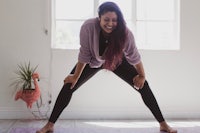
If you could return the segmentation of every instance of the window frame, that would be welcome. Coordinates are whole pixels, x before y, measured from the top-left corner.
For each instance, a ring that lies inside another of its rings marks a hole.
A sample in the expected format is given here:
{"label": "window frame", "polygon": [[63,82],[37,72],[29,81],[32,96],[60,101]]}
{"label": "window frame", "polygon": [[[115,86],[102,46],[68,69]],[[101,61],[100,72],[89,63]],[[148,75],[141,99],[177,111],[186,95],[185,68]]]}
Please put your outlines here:
{"label": "window frame", "polygon": [[[174,34],[176,36],[176,40],[174,46],[170,47],[170,45],[169,43],[169,47],[165,48],[159,47],[159,45],[155,45],[157,46],[152,48],[152,46],[148,47],[146,46],[142,46],[137,40],[137,21],[136,4],[137,0],[132,0],[132,8],[131,17],[132,15],[131,21],[132,25],[130,29],[132,29],[131,30],[135,36],[136,44],[138,48],[138,49],[149,50],[179,50],[180,48],[180,36],[179,38],[180,30],[180,0],[174,0],[174,12],[175,18],[174,27],[176,28]],[[65,21],[74,21],[71,19],[56,19],[55,12],[56,12],[55,8],[56,2],[56,0],[52,0],[52,35],[52,43],[51,48],[54,49],[79,49],[80,45],[78,42],[78,44],[74,44],[74,47],[65,47],[67,48],[56,47],[56,21],[60,21],[58,20]],[[99,4],[99,0],[94,0],[94,8],[93,13],[94,17],[96,17],[98,16],[97,11]],[[87,19],[79,19],[81,20],[76,19],[76,21],[84,21]],[[79,36],[76,37],[79,39]]]}

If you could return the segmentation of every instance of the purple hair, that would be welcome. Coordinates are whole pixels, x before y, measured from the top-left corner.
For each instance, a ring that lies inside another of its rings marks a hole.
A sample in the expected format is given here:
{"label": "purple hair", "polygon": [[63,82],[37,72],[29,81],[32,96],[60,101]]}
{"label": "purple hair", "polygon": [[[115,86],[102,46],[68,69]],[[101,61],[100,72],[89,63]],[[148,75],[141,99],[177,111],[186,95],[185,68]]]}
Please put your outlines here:
{"label": "purple hair", "polygon": [[123,50],[124,46],[127,36],[126,27],[126,23],[124,19],[123,15],[119,7],[113,2],[106,2],[102,4],[99,7],[98,14],[100,19],[101,15],[102,15],[108,12],[115,12],[117,15],[117,26],[115,30],[111,33],[111,38],[110,43],[106,52],[105,53],[105,62],[103,66],[106,69],[108,69],[112,71],[121,63],[123,55]]}

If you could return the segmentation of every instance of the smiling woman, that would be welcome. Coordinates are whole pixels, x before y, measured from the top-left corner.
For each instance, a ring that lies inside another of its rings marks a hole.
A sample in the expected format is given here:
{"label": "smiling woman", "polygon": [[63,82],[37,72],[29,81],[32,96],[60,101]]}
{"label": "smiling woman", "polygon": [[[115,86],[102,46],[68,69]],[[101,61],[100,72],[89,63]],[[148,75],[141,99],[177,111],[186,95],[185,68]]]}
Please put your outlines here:
{"label": "smiling woman", "polygon": [[[126,25],[126,23],[122,13],[118,5],[113,2],[104,2],[99,7],[98,14],[98,18],[92,18],[88,19],[82,24],[80,32],[80,48],[77,62],[70,74],[65,77],[63,87],[60,92],[58,96],[52,112],[47,124],[40,130],[36,133],[45,133],[54,130],[54,125],[63,111],[68,105],[71,99],[74,92],[79,89],[82,85],[96,74],[99,70],[105,69],[112,72],[121,79],[128,84],[140,94],[145,104],[149,109],[152,113],[160,126],[160,130],[165,132],[172,133],[177,133],[177,131],[171,128],[166,122],[163,116],[156,100],[146,80],[142,61],[139,53],[136,46],[133,34]],[[104,38],[110,40],[108,41],[104,41]]]}

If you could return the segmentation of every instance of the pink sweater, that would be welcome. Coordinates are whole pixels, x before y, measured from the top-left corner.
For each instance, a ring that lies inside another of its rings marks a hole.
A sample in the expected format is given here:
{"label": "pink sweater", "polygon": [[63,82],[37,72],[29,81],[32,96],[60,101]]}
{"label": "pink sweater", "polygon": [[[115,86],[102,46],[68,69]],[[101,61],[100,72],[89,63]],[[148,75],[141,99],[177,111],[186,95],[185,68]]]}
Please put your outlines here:
{"label": "pink sweater", "polygon": [[[80,33],[80,45],[81,45],[79,54],[78,59],[80,62],[89,64],[91,68],[97,68],[101,66],[105,61],[99,54],[99,36],[101,28],[99,22],[98,18],[93,18],[85,21],[81,28]],[[128,39],[126,40],[124,50],[123,48],[124,55],[127,61],[132,65],[138,64],[140,62],[141,58],[136,46],[135,43],[134,37],[131,31],[129,29],[128,31]]]}

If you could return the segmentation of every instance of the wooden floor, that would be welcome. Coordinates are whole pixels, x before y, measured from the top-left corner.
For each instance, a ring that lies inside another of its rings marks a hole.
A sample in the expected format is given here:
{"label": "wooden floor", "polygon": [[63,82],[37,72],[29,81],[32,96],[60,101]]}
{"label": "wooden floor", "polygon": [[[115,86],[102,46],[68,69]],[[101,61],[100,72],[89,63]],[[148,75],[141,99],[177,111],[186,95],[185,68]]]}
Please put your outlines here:
{"label": "wooden floor", "polygon": [[[91,132],[92,133],[98,133],[94,131],[98,129],[98,132],[99,133],[100,133],[102,129],[102,133],[106,131],[108,133],[161,133],[159,130],[159,126],[157,122],[153,121],[144,121],[120,120],[58,120],[55,125],[55,129],[61,128],[65,128],[66,130],[62,133],[68,133],[67,129],[73,128],[70,132],[70,133],[74,132],[79,133]],[[12,128],[30,128],[28,127],[36,128],[40,128],[48,121],[44,120],[0,120],[0,133],[8,133],[10,132]],[[168,121],[169,125],[173,127],[177,129],[178,129],[178,133],[200,133],[200,121],[196,120],[187,120],[183,121]],[[80,128],[81,129],[85,129],[84,131],[82,130],[76,130]],[[151,131],[148,129],[152,129]]]}

